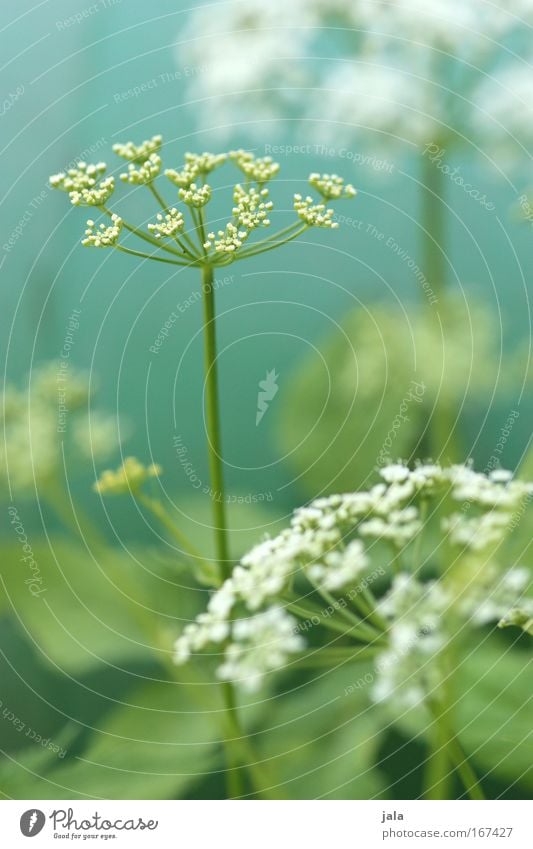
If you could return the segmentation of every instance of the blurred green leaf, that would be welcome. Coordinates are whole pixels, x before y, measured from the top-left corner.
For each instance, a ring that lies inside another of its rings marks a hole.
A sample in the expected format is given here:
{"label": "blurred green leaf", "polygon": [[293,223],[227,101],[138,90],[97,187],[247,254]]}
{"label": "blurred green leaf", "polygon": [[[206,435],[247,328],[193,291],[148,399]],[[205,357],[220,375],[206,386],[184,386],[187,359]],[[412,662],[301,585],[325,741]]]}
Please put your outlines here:
{"label": "blurred green leaf", "polygon": [[[401,458],[426,458],[435,453],[435,444],[444,445],[464,405],[478,401],[496,390],[500,397],[521,381],[521,352],[508,355],[502,378],[499,367],[500,352],[494,347],[501,334],[496,316],[472,296],[467,302],[456,296],[438,311],[426,305],[411,306],[407,315],[393,305],[375,304],[368,310],[356,310],[346,316],[339,331],[325,339],[320,346],[323,357],[304,360],[294,373],[279,409],[284,411],[277,430],[282,450],[311,493],[353,490],[365,485],[377,466]],[[444,453],[454,454],[449,443]]]}
{"label": "blurred green leaf", "polygon": [[[490,639],[467,655],[457,669],[457,689],[458,695],[456,724],[459,737],[467,754],[481,767],[485,774],[494,774],[510,782],[516,781],[533,789],[533,729],[531,721],[533,693],[531,684],[532,662],[531,653],[510,648],[502,641]],[[531,642],[527,636],[520,639],[525,643]]]}
{"label": "blurred green leaf", "polygon": [[200,781],[217,766],[217,744],[221,734],[217,719],[219,706],[214,688],[209,688],[209,702],[205,703],[206,691],[201,705],[191,697],[188,687],[178,682],[145,683],[128,697],[128,704],[118,704],[92,734],[84,751],[61,760],[44,752],[34,749],[4,763],[0,769],[0,785],[6,794],[14,798],[32,798],[51,799],[66,796],[71,799],[97,798],[102,799],[156,799],[175,798],[184,795],[188,787]]}
{"label": "blurred green leaf", "polygon": [[356,689],[347,696],[344,691],[366,671],[366,664],[353,664],[315,675],[312,679],[264,704],[265,724],[256,738],[256,747],[261,757],[265,759],[269,774],[283,798],[308,799],[323,797],[330,799],[368,798],[381,795],[384,785],[382,777],[375,767],[375,760],[381,740],[380,714],[370,707],[363,692]]}

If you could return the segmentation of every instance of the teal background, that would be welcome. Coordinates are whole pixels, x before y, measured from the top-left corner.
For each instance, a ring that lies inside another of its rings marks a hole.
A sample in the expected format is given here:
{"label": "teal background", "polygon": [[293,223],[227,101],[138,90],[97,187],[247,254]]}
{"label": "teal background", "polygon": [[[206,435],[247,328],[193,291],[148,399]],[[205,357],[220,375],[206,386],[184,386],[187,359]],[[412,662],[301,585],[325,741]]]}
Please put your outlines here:
{"label": "teal background", "polygon": [[[24,93],[2,117],[2,242],[30,209],[31,218],[13,249],[2,251],[1,344],[9,379],[21,381],[37,362],[58,356],[72,308],[83,310],[71,360],[98,375],[100,404],[117,412],[120,425],[131,433],[124,450],[146,458],[150,453],[166,467],[168,488],[189,493],[188,481],[177,466],[171,439],[181,432],[200,478],[207,478],[201,410],[202,398],[199,302],[182,314],[158,356],[148,350],[174,306],[197,289],[199,280],[192,270],[171,276],[164,266],[139,264],[125,256],[82,249],[79,245],[86,211],[69,207],[63,194],[47,189],[47,177],[92,147],[97,149],[86,157],[121,165],[110,149],[115,140],[139,140],[159,132],[165,138],[164,165],[178,166],[185,150],[221,149],[209,128],[198,128],[196,106],[188,102],[187,79],[194,70],[180,65],[174,46],[188,13],[186,4],[160,1],[149,7],[124,0],[110,4],[67,28],[59,22],[91,6],[68,2],[24,4],[11,11],[2,31],[3,88],[6,93],[24,85]],[[410,270],[364,230],[369,223],[395,238],[416,261],[420,261],[419,199],[420,157],[397,146],[380,152],[372,135],[354,132],[352,151],[385,158],[392,166],[392,174],[320,154],[281,156],[282,179],[274,194],[281,208],[312,170],[338,170],[358,187],[359,197],[340,211],[363,222],[363,231],[344,225],[335,233],[313,233],[308,240],[227,270],[235,279],[217,292],[225,451],[229,488],[235,492],[273,492],[283,511],[306,496],[280,458],[275,436],[276,423],[291,387],[291,370],[353,306],[385,299],[407,306],[421,297]],[[529,183],[530,163],[513,157],[495,165],[467,150],[450,161],[497,205],[494,213],[485,212],[457,186],[447,184],[447,201],[452,210],[448,232],[450,280],[470,298],[475,293],[501,315],[503,352],[530,336],[528,264],[533,246],[531,228],[517,219],[517,197]],[[483,463],[509,410],[488,399],[485,409],[470,407],[465,425],[477,459]],[[279,373],[280,392],[259,429],[255,427],[257,384],[272,367]],[[507,450],[507,465],[518,462],[527,441],[528,399],[516,397],[523,411]],[[302,131],[290,116],[282,116],[265,144],[302,143]],[[140,190],[126,202],[131,215],[140,220],[156,210]],[[262,146],[243,129],[236,128],[227,146]],[[139,96],[124,98],[123,93],[154,80],[158,83]],[[502,370],[494,363],[495,393],[505,378],[506,359]],[[93,473],[88,469],[79,490],[84,493]],[[32,199],[44,191],[43,203],[32,210]],[[223,192],[227,171],[221,171],[218,184]],[[526,345],[522,372],[528,368]]]}

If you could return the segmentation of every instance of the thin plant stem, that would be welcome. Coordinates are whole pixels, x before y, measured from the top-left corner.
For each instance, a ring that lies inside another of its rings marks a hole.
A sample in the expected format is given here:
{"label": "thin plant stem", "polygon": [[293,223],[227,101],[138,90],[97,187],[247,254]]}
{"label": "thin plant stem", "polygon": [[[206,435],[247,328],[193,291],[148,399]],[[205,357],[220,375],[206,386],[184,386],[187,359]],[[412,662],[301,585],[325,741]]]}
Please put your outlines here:
{"label": "thin plant stem", "polygon": [[[451,764],[455,768],[471,800],[483,800],[485,797],[478,779],[467,758],[457,737],[450,727],[445,715],[446,711],[443,706],[438,704],[434,701],[429,701],[429,707],[434,719],[436,728],[438,728],[437,734],[440,738],[443,757],[445,756],[448,764],[448,771]],[[441,796],[432,798],[447,798]]]}
{"label": "thin plant stem", "polygon": [[323,665],[327,667],[346,662],[361,662],[374,657],[383,651],[382,647],[366,645],[364,646],[355,646],[352,648],[326,648],[311,652],[307,652],[304,656],[295,660],[290,663],[290,669],[311,668]]}
{"label": "thin plant stem", "polygon": [[287,608],[299,616],[311,620],[315,617],[320,619],[319,625],[344,636],[355,637],[367,643],[370,637],[373,641],[378,635],[374,632],[370,635],[364,630],[359,628],[356,624],[346,622],[342,623],[332,618],[320,618],[321,611],[307,608],[296,602],[291,601],[286,604]]}
{"label": "thin plant stem", "polygon": [[190,541],[186,535],[178,528],[160,501],[145,495],[141,492],[136,494],[137,500],[142,504],[155,516],[174,538],[182,548],[188,555],[201,562],[211,571],[213,567],[202,555]]}
{"label": "thin plant stem", "polygon": [[[436,162],[431,161],[430,156],[422,156],[422,207],[421,212],[423,228],[423,269],[438,302],[438,313],[428,316],[428,320],[432,323],[434,332],[439,333],[441,329],[446,334],[449,319],[446,246],[446,215],[444,175]],[[436,461],[445,453],[451,461],[457,458],[458,453],[457,436],[455,432],[455,412],[449,400],[445,396],[437,400],[429,426],[429,438],[432,455]],[[444,147],[437,141],[438,147]]]}
{"label": "thin plant stem", "polygon": [[127,248],[117,243],[114,248],[123,253],[143,258],[177,266],[190,267],[191,263],[177,261],[153,255],[146,254],[142,252],[133,249]]}
{"label": "thin plant stem", "polygon": [[253,257],[282,246],[288,243],[303,234],[308,229],[308,225],[304,225],[293,233],[292,235],[280,241],[274,242],[265,247],[258,249],[251,248],[250,250],[239,253],[237,258],[238,260]]}
{"label": "thin plant stem", "polygon": [[206,423],[208,443],[208,449],[216,551],[221,573],[227,577],[230,571],[227,536],[227,528],[221,446],[221,433],[219,407],[219,398],[215,324],[214,279],[212,267],[206,264],[202,269],[202,286],[204,313],[204,356],[206,403]]}
{"label": "thin plant stem", "polygon": [[449,749],[455,766],[468,794],[469,798],[473,800],[483,800],[486,798],[480,785],[477,777],[456,737],[452,736]]}
{"label": "thin plant stem", "polygon": [[373,594],[367,587],[360,585],[359,591],[352,599],[353,603],[358,606],[361,612],[369,620],[369,624],[373,625],[381,631],[388,631],[389,624],[384,617],[381,616],[376,609],[376,600]]}
{"label": "thin plant stem", "polygon": [[442,709],[432,710],[433,720],[433,726],[431,730],[431,750],[426,769],[425,783],[426,789],[424,798],[434,800],[445,800],[450,798],[450,781],[452,774],[449,747],[449,736],[441,718]]}
{"label": "thin plant stem", "polygon": [[225,709],[227,724],[227,732],[225,740],[225,748],[227,763],[226,776],[228,796],[231,800],[241,797],[245,794],[245,789],[240,765],[233,739],[235,735],[240,736],[240,728],[235,704],[234,691],[230,683],[224,681],[221,686],[224,699]]}
{"label": "thin plant stem", "polygon": [[314,582],[310,581],[312,585],[317,591],[328,605],[333,607],[345,621],[355,628],[361,633],[365,633],[369,639],[375,639],[381,636],[379,631],[372,626],[366,623],[345,608],[341,607],[338,601],[326,590],[322,588]]}

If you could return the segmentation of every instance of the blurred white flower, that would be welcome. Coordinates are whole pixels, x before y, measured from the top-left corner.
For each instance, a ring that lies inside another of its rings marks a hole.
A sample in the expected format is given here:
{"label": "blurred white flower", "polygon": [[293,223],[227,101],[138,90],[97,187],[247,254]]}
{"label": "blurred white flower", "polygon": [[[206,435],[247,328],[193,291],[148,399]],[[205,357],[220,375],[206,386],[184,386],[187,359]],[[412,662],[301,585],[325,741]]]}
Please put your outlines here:
{"label": "blurred white flower", "polygon": [[[225,135],[236,123],[263,137],[266,123],[283,113],[312,119],[304,123],[307,137],[313,130],[322,142],[350,138],[359,130],[390,134],[417,144],[446,135],[447,123],[458,136],[479,133],[484,145],[510,140],[497,130],[500,119],[508,133],[531,135],[533,123],[516,107],[533,81],[529,60],[533,58],[528,28],[533,22],[533,0],[436,0],[430,3],[419,0],[302,0],[289,4],[276,0],[229,0],[193,11],[176,47],[180,63],[199,70],[190,76],[190,96],[205,125]],[[483,122],[479,108],[485,109],[493,118]],[[514,93],[506,109],[505,94]]]}
{"label": "blurred white flower", "polygon": [[[290,526],[272,539],[266,539],[245,555],[222,586],[211,595],[206,611],[185,628],[175,645],[175,663],[186,663],[192,655],[216,643],[223,658],[217,675],[256,690],[264,673],[285,665],[290,655],[305,648],[292,619],[283,608],[302,616],[306,612],[293,604],[295,588],[307,580],[329,604],[326,619],[339,608],[346,618],[347,599],[357,598],[366,587],[365,580],[375,555],[385,575],[383,548],[374,553],[376,540],[394,546],[391,585],[362,624],[358,637],[382,646],[376,666],[379,673],[373,696],[378,702],[394,694],[395,705],[411,706],[423,700],[443,678],[437,657],[458,628],[470,629],[501,620],[503,625],[530,621],[533,603],[521,598],[529,581],[529,571],[518,567],[503,570],[492,560],[492,547],[503,542],[513,515],[533,494],[533,485],[516,480],[503,470],[487,475],[475,472],[470,465],[441,466],[437,464],[420,464],[412,470],[402,463],[394,463],[380,471],[383,481],[367,491],[322,497],[294,512]],[[435,552],[453,550],[440,579],[423,582],[418,575],[419,537],[427,531],[420,512],[422,499],[435,518],[427,532]],[[469,511],[455,512],[456,503],[464,499],[468,488]],[[351,618],[345,628],[346,636],[361,623]],[[341,593],[339,602],[330,593]],[[475,558],[482,551],[483,560]]]}

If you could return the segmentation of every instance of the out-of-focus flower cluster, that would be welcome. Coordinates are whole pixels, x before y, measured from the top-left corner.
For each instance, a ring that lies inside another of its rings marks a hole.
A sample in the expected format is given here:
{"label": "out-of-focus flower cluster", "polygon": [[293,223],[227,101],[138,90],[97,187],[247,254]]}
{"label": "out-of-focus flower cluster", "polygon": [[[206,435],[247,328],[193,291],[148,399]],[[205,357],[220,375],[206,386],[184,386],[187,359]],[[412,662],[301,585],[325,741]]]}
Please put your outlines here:
{"label": "out-of-focus flower cluster", "polygon": [[104,460],[115,451],[119,444],[116,420],[112,416],[92,408],[88,375],[61,360],[47,363],[34,370],[24,388],[8,384],[2,394],[1,414],[4,436],[0,445],[0,475],[4,492],[9,487],[14,497],[22,497],[38,488],[39,495],[46,495],[47,487],[54,486],[64,478],[66,462],[69,473],[86,459]]}
{"label": "out-of-focus flower cluster", "polygon": [[[373,693],[377,701],[391,696],[407,706],[423,701],[439,674],[438,656],[458,629],[467,633],[474,627],[501,620],[502,624],[532,622],[533,600],[521,598],[529,582],[530,573],[525,567],[499,567],[497,548],[533,496],[533,485],[512,479],[512,475],[499,469],[488,475],[475,472],[470,465],[419,464],[412,470],[400,462],[381,469],[381,481],[369,490],[319,498],[294,513],[290,527],[272,539],[267,539],[245,555],[222,586],[211,595],[206,611],[184,629],[176,644],[176,663],[185,663],[194,654],[210,647],[222,655],[218,676],[255,690],[264,674],[291,661],[291,656],[305,649],[291,610],[291,592],[307,583],[331,600],[333,594],[346,597],[376,563],[390,567],[390,586],[376,603],[376,612],[385,626],[381,639],[385,638],[377,666],[381,670]],[[424,536],[431,546],[430,562],[438,558],[438,552],[451,552],[438,579],[427,580],[419,551]]]}
{"label": "out-of-focus flower cluster", "polygon": [[94,485],[95,491],[103,495],[117,495],[127,493],[137,494],[145,482],[151,478],[156,478],[162,473],[162,469],[160,465],[156,464],[144,465],[136,458],[131,456],[124,459],[123,463],[115,470],[104,470]]}
{"label": "out-of-focus flower cluster", "polygon": [[[449,136],[450,128],[458,129],[458,137],[477,132],[485,145],[510,140],[518,133],[530,138],[533,124],[530,99],[532,50],[529,31],[533,18],[533,0],[511,0],[498,4],[477,0],[438,0],[429,4],[414,0],[351,0],[299,0],[288,5],[279,0],[232,0],[197,9],[190,17],[187,30],[181,32],[178,47],[179,62],[203,67],[206,53],[210,55],[210,64],[190,81],[190,95],[204,112],[204,121],[210,128],[219,127],[221,133],[243,120],[264,136],[266,122],[278,114],[281,106],[293,115],[300,102],[307,135],[318,120],[321,140],[335,143],[358,130],[371,129],[378,144],[379,134],[418,143]],[[336,61],[328,64],[323,58],[323,36],[337,41]]]}

